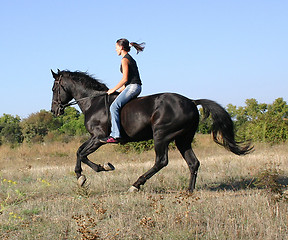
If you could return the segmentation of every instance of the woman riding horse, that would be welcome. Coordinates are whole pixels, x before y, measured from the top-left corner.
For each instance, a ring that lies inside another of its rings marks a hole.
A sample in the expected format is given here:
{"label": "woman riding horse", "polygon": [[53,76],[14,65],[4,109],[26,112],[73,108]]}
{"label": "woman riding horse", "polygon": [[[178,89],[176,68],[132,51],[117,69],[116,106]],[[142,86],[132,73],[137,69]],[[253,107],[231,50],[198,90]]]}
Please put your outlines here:
{"label": "woman riding horse", "polygon": [[[198,128],[199,120],[199,113],[197,105],[201,105],[206,116],[211,115],[213,140],[235,154],[240,155],[244,155],[250,152],[254,148],[247,144],[243,144],[235,140],[233,122],[227,111],[216,102],[206,99],[193,100],[175,93],[161,93],[148,96],[135,98],[127,103],[122,107],[120,115],[121,123],[121,136],[125,142],[132,142],[153,139],[156,156],[155,163],[149,170],[139,177],[129,190],[137,192],[144,183],[168,164],[168,146],[171,141],[175,141],[176,146],[187,163],[190,173],[190,178],[188,190],[192,192],[194,190],[198,171],[200,163],[192,149],[192,141]],[[85,117],[85,126],[90,135],[90,139],[81,145],[78,150],[75,171],[78,181],[81,186],[85,183],[86,178],[82,173],[81,163],[85,163],[96,172],[114,170],[113,164],[104,165],[96,164],[88,159],[88,155],[95,151],[104,144],[102,139],[110,134],[110,129],[109,106],[117,97],[118,93],[107,95],[108,87],[104,84],[85,73],[78,71],[74,72],[58,70],[58,74],[51,71],[54,79],[52,104],[51,111],[57,116],[63,114],[66,107],[77,103]],[[74,98],[75,102],[69,102]],[[122,49],[123,55],[126,50]],[[117,85],[114,90],[121,86]]]}

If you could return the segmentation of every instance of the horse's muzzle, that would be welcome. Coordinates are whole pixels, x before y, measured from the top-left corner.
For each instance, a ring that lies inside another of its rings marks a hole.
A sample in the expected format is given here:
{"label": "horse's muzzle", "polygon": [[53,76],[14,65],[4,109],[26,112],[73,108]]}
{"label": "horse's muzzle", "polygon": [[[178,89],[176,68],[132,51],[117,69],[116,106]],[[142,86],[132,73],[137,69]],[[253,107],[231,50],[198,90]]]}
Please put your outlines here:
{"label": "horse's muzzle", "polygon": [[64,114],[64,107],[62,105],[58,105],[57,107],[52,106],[51,111],[53,115],[57,117]]}

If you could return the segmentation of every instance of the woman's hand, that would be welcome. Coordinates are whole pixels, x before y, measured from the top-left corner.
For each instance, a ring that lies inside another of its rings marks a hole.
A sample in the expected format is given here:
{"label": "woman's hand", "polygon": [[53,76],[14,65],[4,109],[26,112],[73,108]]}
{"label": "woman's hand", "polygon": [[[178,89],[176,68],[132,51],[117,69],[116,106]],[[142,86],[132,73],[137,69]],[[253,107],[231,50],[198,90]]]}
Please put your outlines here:
{"label": "woman's hand", "polygon": [[116,91],[113,87],[113,89],[109,89],[107,92],[108,96],[109,95],[115,92]]}

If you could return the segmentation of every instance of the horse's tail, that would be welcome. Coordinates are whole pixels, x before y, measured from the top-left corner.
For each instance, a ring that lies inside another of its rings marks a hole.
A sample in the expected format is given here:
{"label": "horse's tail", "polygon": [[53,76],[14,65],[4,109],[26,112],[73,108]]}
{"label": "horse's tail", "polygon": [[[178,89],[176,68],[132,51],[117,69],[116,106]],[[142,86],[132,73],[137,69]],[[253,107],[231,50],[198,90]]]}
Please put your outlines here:
{"label": "horse's tail", "polygon": [[225,109],[215,102],[210,100],[204,99],[194,100],[196,105],[202,105],[204,111],[205,119],[211,114],[213,122],[212,127],[213,140],[218,144],[224,147],[235,154],[240,155],[245,155],[253,150],[253,146],[249,143],[237,142],[235,141],[234,128],[233,122],[229,114]]}

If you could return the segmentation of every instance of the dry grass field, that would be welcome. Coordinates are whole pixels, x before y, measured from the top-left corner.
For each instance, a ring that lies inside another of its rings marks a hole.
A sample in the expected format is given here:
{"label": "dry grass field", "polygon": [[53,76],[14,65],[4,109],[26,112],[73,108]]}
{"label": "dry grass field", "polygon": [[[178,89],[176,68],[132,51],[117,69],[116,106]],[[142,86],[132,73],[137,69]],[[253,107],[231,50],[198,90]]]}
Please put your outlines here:
{"label": "dry grass field", "polygon": [[194,149],[201,163],[195,192],[191,195],[186,192],[189,175],[186,164],[177,151],[173,150],[169,152],[169,164],[143,186],[140,192],[127,194],[127,190],[136,179],[154,164],[154,151],[139,154],[133,153],[125,154],[117,151],[117,146],[104,146],[89,157],[96,163],[112,162],[116,168],[116,171],[96,173],[83,164],[84,173],[88,180],[84,187],[78,187],[74,174],[76,151],[80,142],[42,144],[29,146],[25,145],[12,149],[8,146],[0,146],[0,239],[139,239],[272,239],[288,239],[288,203],[287,199],[288,167],[288,144],[271,146],[266,144],[256,144],[254,152],[246,156],[239,157],[214,144],[208,136],[197,136]]}

